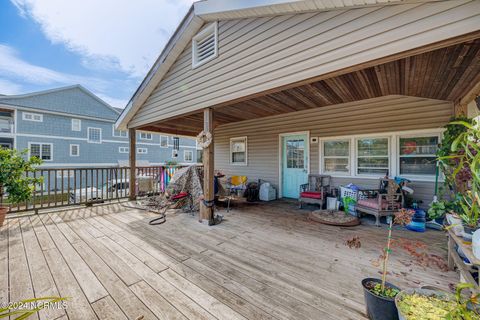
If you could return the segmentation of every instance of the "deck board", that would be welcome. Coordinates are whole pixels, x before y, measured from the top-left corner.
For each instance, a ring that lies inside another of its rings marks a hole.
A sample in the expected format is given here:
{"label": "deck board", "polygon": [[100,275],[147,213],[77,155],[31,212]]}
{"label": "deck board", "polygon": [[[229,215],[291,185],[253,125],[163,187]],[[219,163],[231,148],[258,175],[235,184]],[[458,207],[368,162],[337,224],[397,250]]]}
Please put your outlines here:
{"label": "deck board", "polygon": [[[225,222],[212,228],[201,224],[191,215],[173,211],[169,213],[166,224],[155,226],[147,225],[153,214],[116,204],[56,212],[38,216],[9,219],[7,225],[0,229],[0,250],[5,253],[0,259],[0,301],[5,302],[49,295],[71,296],[66,310],[50,310],[39,313],[39,319],[63,318],[76,319],[155,319],[365,319],[361,279],[370,276],[379,277],[378,268],[371,263],[378,258],[386,238],[386,227],[378,228],[371,225],[362,225],[352,228],[341,228],[308,222],[306,210],[298,210],[293,203],[279,201],[271,203],[237,208],[225,214]],[[424,267],[413,261],[411,256],[395,248],[390,263],[390,281],[404,288],[422,285],[433,285],[444,289],[458,280],[458,274]],[[393,237],[422,241],[428,244],[429,252],[446,258],[446,240],[443,233],[431,231],[421,234],[395,229]],[[355,235],[361,236],[361,249],[349,249],[342,242]]]}

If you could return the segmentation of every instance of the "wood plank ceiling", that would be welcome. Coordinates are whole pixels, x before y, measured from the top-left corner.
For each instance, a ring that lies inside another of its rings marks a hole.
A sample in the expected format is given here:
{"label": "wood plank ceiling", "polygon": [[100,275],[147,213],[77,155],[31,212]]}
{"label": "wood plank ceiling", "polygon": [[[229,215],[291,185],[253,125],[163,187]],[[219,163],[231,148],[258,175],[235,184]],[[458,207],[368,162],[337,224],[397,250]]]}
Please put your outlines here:
{"label": "wood plank ceiling", "polygon": [[[462,98],[475,84],[480,82],[480,39],[471,41],[412,56],[323,80],[301,85],[297,87],[263,95],[240,102],[225,106],[215,107],[215,124],[218,125],[314,108],[389,95],[404,95],[443,100],[455,102]],[[195,113],[178,118],[151,125],[141,129],[176,134],[195,135],[203,129],[203,113]]]}

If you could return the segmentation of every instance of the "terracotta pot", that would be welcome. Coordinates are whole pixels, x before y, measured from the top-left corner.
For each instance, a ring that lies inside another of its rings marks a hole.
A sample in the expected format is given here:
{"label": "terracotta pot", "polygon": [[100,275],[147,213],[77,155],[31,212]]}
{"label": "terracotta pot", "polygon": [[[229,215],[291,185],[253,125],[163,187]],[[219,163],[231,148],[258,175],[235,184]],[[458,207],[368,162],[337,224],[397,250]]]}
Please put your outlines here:
{"label": "terracotta pot", "polygon": [[0,227],[3,226],[4,221],[7,213],[9,209],[8,207],[4,207],[0,206]]}

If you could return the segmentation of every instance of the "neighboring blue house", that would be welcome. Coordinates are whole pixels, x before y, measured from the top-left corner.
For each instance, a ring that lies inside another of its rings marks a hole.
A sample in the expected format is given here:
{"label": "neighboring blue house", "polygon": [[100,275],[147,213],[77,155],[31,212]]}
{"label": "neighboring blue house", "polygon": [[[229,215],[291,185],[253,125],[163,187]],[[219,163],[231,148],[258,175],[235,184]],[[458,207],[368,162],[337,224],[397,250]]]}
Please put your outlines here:
{"label": "neighboring blue house", "polygon": [[[28,94],[5,96],[0,95],[0,146],[21,150],[28,149],[30,156],[39,156],[44,162],[43,167],[94,167],[117,166],[128,163],[129,153],[128,132],[114,130],[114,124],[121,110],[112,107],[86,89],[79,85],[66,87]],[[156,165],[163,164],[167,161],[175,161],[180,164],[196,163],[197,159],[196,141],[190,138],[176,137],[140,131],[137,137],[137,160],[143,164]]]}

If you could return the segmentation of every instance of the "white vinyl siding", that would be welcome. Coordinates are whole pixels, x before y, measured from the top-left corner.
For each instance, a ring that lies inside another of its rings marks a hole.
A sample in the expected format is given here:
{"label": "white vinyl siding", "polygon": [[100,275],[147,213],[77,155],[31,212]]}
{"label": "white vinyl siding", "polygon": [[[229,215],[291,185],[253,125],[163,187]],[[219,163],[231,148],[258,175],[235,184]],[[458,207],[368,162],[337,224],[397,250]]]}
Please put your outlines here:
{"label": "white vinyl siding", "polygon": [[72,120],[71,118],[71,130],[74,131],[81,131],[81,119],[77,119],[73,118]]}
{"label": "white vinyl siding", "polygon": [[225,21],[218,21],[218,37],[219,57],[199,68],[191,69],[192,45],[188,46],[180,55],[132,120],[129,125],[136,127],[208,107],[252,94],[326,74],[377,59],[478,30],[480,11],[480,1],[453,0],[424,3],[405,3],[387,6],[373,6],[344,10],[338,10]]}
{"label": "white vinyl siding", "polygon": [[43,116],[42,114],[34,113],[22,112],[22,120],[26,121],[39,122],[43,122]]}
{"label": "white vinyl siding", "polygon": [[146,154],[148,153],[148,149],[146,148],[137,148],[137,153],[140,154]]}
{"label": "white vinyl siding", "polygon": [[218,53],[218,29],[217,22],[213,22],[204,29],[192,39],[192,67],[195,68],[217,57]]}
{"label": "white vinyl siding", "polygon": [[43,161],[52,161],[53,159],[53,144],[49,143],[42,143],[30,142],[28,143],[29,149],[29,158],[33,157],[37,157]]}
{"label": "white vinyl siding", "polygon": [[70,156],[74,157],[78,157],[80,154],[80,145],[78,144],[70,144]]}
{"label": "white vinyl siding", "polygon": [[119,147],[119,153],[129,153],[129,148],[127,147]]}
{"label": "white vinyl siding", "polygon": [[184,161],[187,162],[192,162],[193,160],[193,151],[189,150],[184,150]]}
{"label": "white vinyl siding", "polygon": [[88,136],[87,138],[89,143],[101,143],[102,141],[102,132],[101,128],[97,128],[89,127],[88,130]]}

